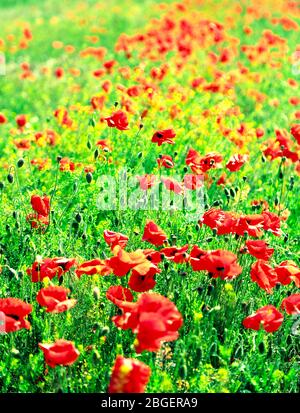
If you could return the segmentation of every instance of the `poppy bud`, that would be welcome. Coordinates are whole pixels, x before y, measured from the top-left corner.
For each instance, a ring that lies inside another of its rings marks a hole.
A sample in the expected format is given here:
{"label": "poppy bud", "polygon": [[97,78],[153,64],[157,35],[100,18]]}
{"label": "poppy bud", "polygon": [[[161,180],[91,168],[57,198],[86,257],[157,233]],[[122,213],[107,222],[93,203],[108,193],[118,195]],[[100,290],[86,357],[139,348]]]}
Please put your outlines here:
{"label": "poppy bud", "polygon": [[184,379],[186,378],[188,373],[186,364],[185,363],[184,361],[183,363],[179,368],[178,373],[181,378]]}
{"label": "poppy bud", "polygon": [[195,225],[195,230],[198,231],[200,230],[200,225],[198,224]]}
{"label": "poppy bud", "polygon": [[230,194],[232,198],[235,198],[236,194],[235,190],[232,188],[230,188]]}
{"label": "poppy bud", "polygon": [[220,200],[217,200],[213,202],[212,204],[213,208],[215,206],[219,206],[220,204]]}
{"label": "poppy bud", "polygon": [[245,183],[247,180],[247,176],[243,176],[243,178],[242,178]]}
{"label": "poppy bud", "polygon": [[85,240],[87,239],[87,234],[85,233],[82,234],[82,239]]}
{"label": "poppy bud", "polygon": [[72,224],[73,229],[76,231],[77,231],[79,227],[78,222],[74,221]]}
{"label": "poppy bud", "polygon": [[287,242],[289,238],[289,235],[287,234],[285,234],[284,238],[284,242]]}
{"label": "poppy bud", "polygon": [[92,147],[92,145],[90,141],[89,141],[87,141],[87,147],[90,151]]}
{"label": "poppy bud", "polygon": [[217,229],[214,228],[212,231],[213,232],[213,236],[216,236],[217,234]]}
{"label": "poppy bud", "polygon": [[101,331],[101,335],[104,336],[108,334],[109,334],[110,330],[108,326],[104,326]]}
{"label": "poppy bud", "polygon": [[259,351],[261,354],[265,352],[265,346],[263,342],[260,342],[258,346]]}
{"label": "poppy bud", "polygon": [[80,213],[77,213],[75,217],[75,219],[79,224],[82,220],[82,217]]}
{"label": "poppy bud", "polygon": [[183,171],[185,174],[188,170],[189,169],[185,166],[183,169]]}
{"label": "poppy bud", "polygon": [[94,152],[94,159],[97,159],[99,155],[99,152],[97,148]]}
{"label": "poppy bud", "polygon": [[214,289],[214,286],[211,284],[210,284],[207,289],[207,295],[211,295]]}
{"label": "poppy bud", "polygon": [[139,159],[141,158],[143,154],[141,153],[143,152],[139,152],[137,156]]}
{"label": "poppy bud", "polygon": [[261,159],[264,164],[266,161],[266,159],[264,155],[262,155]]}
{"label": "poppy bud", "polygon": [[118,106],[118,102],[115,102],[114,105],[116,108]]}
{"label": "poppy bud", "polygon": [[61,286],[63,282],[63,278],[62,274],[59,278],[59,286]]}
{"label": "poppy bud", "polygon": [[8,174],[7,178],[8,182],[12,184],[14,182],[14,178],[12,174]]}
{"label": "poppy bud", "polygon": [[292,190],[293,189],[295,180],[294,181],[294,176],[291,176],[290,179],[290,185],[289,189]]}
{"label": "poppy bud", "polygon": [[199,286],[197,289],[197,291],[199,295],[203,293],[203,287]]}
{"label": "poppy bud", "polygon": [[139,129],[141,129],[145,126],[142,124],[141,124],[139,125]]}
{"label": "poppy bud", "polygon": [[227,199],[231,198],[230,197],[230,190],[229,192],[228,188],[224,188],[224,192]]}
{"label": "poppy bud", "polygon": [[3,182],[0,182],[0,190],[3,190],[5,186]]}
{"label": "poppy bud", "polygon": [[283,177],[284,175],[282,170],[280,170],[278,176],[278,177],[280,180],[284,178]]}
{"label": "poppy bud", "polygon": [[209,243],[213,241],[213,238],[212,237],[208,237],[205,241]]}
{"label": "poppy bud", "polygon": [[56,156],[58,157],[56,159],[58,163],[62,160],[62,156],[58,155],[60,156]]}
{"label": "poppy bud", "polygon": [[165,261],[167,262],[164,262],[164,269],[167,270],[168,270],[169,266],[169,262]]}
{"label": "poppy bud", "polygon": [[173,155],[175,158],[178,154],[178,152],[176,150]]}
{"label": "poppy bud", "polygon": [[186,277],[187,276],[187,272],[183,271],[179,271],[179,275],[183,277]]}
{"label": "poppy bud", "polygon": [[18,217],[17,211],[13,211],[13,218],[15,219],[19,218]]}
{"label": "poppy bud", "polygon": [[277,196],[276,195],[274,202],[275,206],[278,206],[279,202],[279,200]]}
{"label": "poppy bud", "polygon": [[86,179],[87,183],[89,183],[90,184],[93,178],[93,177],[92,173],[88,172],[86,175]]}
{"label": "poppy bud", "polygon": [[90,126],[95,127],[96,126],[96,122],[95,121],[93,118],[90,118],[88,124]]}
{"label": "poppy bud", "polygon": [[22,158],[20,158],[17,163],[18,168],[21,168],[24,164],[24,159]]}

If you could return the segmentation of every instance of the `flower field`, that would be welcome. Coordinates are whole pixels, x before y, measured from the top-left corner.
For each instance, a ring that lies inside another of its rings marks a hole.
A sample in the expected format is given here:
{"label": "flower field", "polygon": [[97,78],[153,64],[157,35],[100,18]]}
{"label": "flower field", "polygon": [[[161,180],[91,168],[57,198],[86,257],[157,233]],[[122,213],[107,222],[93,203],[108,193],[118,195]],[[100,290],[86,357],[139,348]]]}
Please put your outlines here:
{"label": "flower field", "polygon": [[64,0],[0,0],[0,393],[40,393],[295,393],[299,392],[300,348],[299,187],[300,104],[300,3],[295,0],[221,0],[164,0]]}

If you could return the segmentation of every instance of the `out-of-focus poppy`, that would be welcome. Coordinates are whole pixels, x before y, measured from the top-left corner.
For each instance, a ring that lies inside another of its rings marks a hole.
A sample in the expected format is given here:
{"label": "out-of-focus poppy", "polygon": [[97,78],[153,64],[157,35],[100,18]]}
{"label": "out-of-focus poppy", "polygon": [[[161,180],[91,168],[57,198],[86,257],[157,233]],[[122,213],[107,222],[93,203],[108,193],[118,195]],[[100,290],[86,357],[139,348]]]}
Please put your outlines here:
{"label": "out-of-focus poppy", "polygon": [[0,124],[4,124],[8,121],[7,120],[6,116],[2,113],[0,113]]}
{"label": "out-of-focus poppy", "polygon": [[257,310],[254,314],[249,316],[244,319],[243,323],[244,327],[249,329],[258,330],[262,327],[266,332],[273,332],[277,331],[280,327],[282,323],[284,318],[282,314],[272,305],[267,305]]}
{"label": "out-of-focus poppy", "polygon": [[20,114],[22,115],[18,115],[15,120],[17,124],[20,129],[24,128],[27,122],[27,119],[26,115]]}
{"label": "out-of-focus poppy", "polygon": [[[300,146],[300,124],[295,124],[293,125],[292,126],[290,131],[292,135]],[[1,124],[1,119],[0,122]]]}
{"label": "out-of-focus poppy", "polygon": [[28,329],[30,328],[30,324],[26,317],[32,312],[32,305],[28,304],[17,298],[2,298],[0,301],[0,312],[4,313],[4,318],[2,327],[6,333],[13,332],[17,331],[23,328]]}
{"label": "out-of-focus poppy", "polygon": [[46,364],[53,368],[54,368],[58,365],[66,366],[71,365],[77,360],[80,354],[79,350],[75,346],[73,342],[61,339],[51,343],[47,344],[39,343],[39,348],[43,351]]}
{"label": "out-of-focus poppy", "polygon": [[138,360],[128,358],[118,355],[115,361],[110,380],[109,388],[108,389],[108,393],[144,393],[151,374],[151,370],[149,366],[142,362]]}
{"label": "out-of-focus poppy", "polygon": [[70,290],[65,288],[61,286],[48,286],[50,287],[43,288],[38,292],[37,297],[37,301],[41,306],[46,307],[46,312],[56,313],[60,313],[72,308],[77,304],[77,300],[73,299],[68,299],[68,295]]}

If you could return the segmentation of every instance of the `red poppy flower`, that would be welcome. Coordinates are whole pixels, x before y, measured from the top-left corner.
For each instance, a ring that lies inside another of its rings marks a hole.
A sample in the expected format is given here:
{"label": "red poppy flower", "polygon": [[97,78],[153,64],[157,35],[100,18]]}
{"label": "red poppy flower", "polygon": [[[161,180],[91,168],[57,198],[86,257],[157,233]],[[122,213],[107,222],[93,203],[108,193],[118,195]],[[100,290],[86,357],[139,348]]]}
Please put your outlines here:
{"label": "red poppy flower", "polygon": [[105,151],[107,152],[111,152],[111,148],[107,141],[108,140],[101,140],[97,141],[96,145],[100,147]]}
{"label": "red poppy flower", "polygon": [[159,167],[164,167],[168,169],[173,168],[174,166],[174,162],[171,156],[167,155],[163,155],[158,158],[157,159],[157,163]]}
{"label": "red poppy flower", "polygon": [[68,299],[67,295],[71,291],[61,286],[50,286],[46,288],[43,288],[38,292],[37,297],[37,302],[42,306],[47,308],[46,311],[53,313],[60,313],[72,308],[77,304],[77,300],[73,299]]}
{"label": "red poppy flower", "polygon": [[33,195],[31,198],[31,205],[34,211],[35,211],[40,215],[44,216],[48,216],[50,212],[50,201],[49,197],[45,196],[41,197],[37,195]]}
{"label": "red poppy flower", "polygon": [[274,252],[274,248],[269,248],[267,243],[265,241],[261,240],[247,240],[246,243],[246,252],[247,252],[253,256],[258,259],[267,261],[271,257]]}
{"label": "red poppy flower", "polygon": [[200,250],[198,257],[196,262],[194,255],[196,250],[194,248],[193,253],[191,264],[194,271],[207,271],[211,274],[213,278],[219,277],[224,280],[228,279],[232,279],[239,275],[242,271],[242,269],[237,262],[237,256],[233,253],[229,251],[223,250],[218,250],[208,251],[204,253]]}
{"label": "red poppy flower", "polygon": [[191,190],[195,190],[199,188],[203,187],[204,181],[204,175],[185,174],[183,181],[184,188]]}
{"label": "red poppy flower", "polygon": [[237,221],[236,225],[234,229],[234,232],[239,235],[242,236],[246,233],[253,237],[258,237],[262,235],[262,231],[261,230],[263,227],[264,222],[264,218],[262,215],[256,214],[258,215],[241,215]]}
{"label": "red poppy flower", "polygon": [[93,275],[98,274],[103,275],[107,275],[111,274],[112,271],[108,263],[108,260],[92,259],[94,260],[87,261],[81,264],[76,270],[76,274],[79,279],[83,274],[87,275]]}
{"label": "red poppy flower", "polygon": [[282,233],[282,232],[280,228],[281,222],[279,216],[269,211],[263,211],[262,215],[264,219],[263,225],[263,229],[266,231],[270,232],[276,236],[280,236]]}
{"label": "red poppy flower", "polygon": [[263,260],[259,260],[252,264],[250,273],[252,281],[256,282],[262,289],[264,289],[267,293],[272,294],[273,290],[272,290],[275,285],[277,284],[278,280],[276,272],[275,272],[271,266],[264,261]]}
{"label": "red poppy flower", "polygon": [[0,124],[3,124],[7,122],[7,120],[6,116],[2,113],[0,113]]}
{"label": "red poppy flower", "polygon": [[123,111],[119,110],[111,115],[110,117],[105,118],[109,127],[115,127],[119,130],[128,130],[128,122],[126,114]]}
{"label": "red poppy flower", "polygon": [[69,171],[73,172],[75,169],[75,164],[70,159],[65,157],[66,158],[62,158],[59,163],[60,167],[60,171]]}
{"label": "red poppy flower", "polygon": [[[292,126],[290,131],[292,135],[296,140],[299,145],[300,145],[300,124],[296,124],[292,125]],[[1,120],[0,122],[1,124]]]}
{"label": "red poppy flower", "polygon": [[112,249],[117,245],[118,245],[122,248],[125,248],[127,244],[128,240],[128,238],[127,236],[123,234],[108,230],[104,230],[103,236],[104,236],[105,241],[111,248]]}
{"label": "red poppy flower", "polygon": [[62,257],[56,258],[46,258],[41,261],[35,261],[32,266],[32,268],[27,269],[27,274],[30,275],[33,282],[37,282],[41,281],[45,278],[53,279],[57,274],[58,278],[63,274],[70,270],[76,263],[76,259],[69,259]]}
{"label": "red poppy flower", "polygon": [[162,254],[160,252],[153,249],[144,249],[143,252],[147,259],[157,265],[159,263],[162,261]]}
{"label": "red poppy flower", "polygon": [[16,122],[19,128],[21,128],[21,129],[26,125],[27,121],[26,115],[18,115],[15,120],[16,120]]}
{"label": "red poppy flower", "polygon": [[122,303],[121,307],[123,314],[120,316],[116,316],[112,319],[116,326],[123,329],[130,329],[137,334],[135,344],[136,351],[139,353],[145,350],[152,351],[158,351],[163,342],[176,340],[178,337],[178,330],[182,324],[182,317],[173,303],[167,298],[155,293],[142,293],[139,297],[137,303]]}
{"label": "red poppy flower", "polygon": [[133,296],[130,290],[127,288],[120,286],[110,286],[106,293],[106,297],[112,302],[116,305],[121,308],[123,302],[132,302],[133,300]]}
{"label": "red poppy flower", "polygon": [[277,331],[280,327],[282,323],[284,318],[282,314],[272,305],[267,305],[257,310],[256,313],[245,318],[243,322],[244,327],[258,331],[261,327],[267,332],[273,332]]}
{"label": "red poppy flower", "polygon": [[283,300],[281,306],[281,308],[285,310],[288,314],[292,315],[296,315],[300,314],[300,294],[293,294]]}
{"label": "red poppy flower", "polygon": [[62,78],[64,74],[64,69],[61,67],[59,67],[55,69],[54,73],[57,79],[58,78]]}
{"label": "red poppy flower", "polygon": [[247,155],[235,154],[237,155],[233,155],[229,160],[226,165],[226,168],[232,172],[238,171],[244,164],[248,160],[248,156]]}
{"label": "red poppy flower", "polygon": [[237,220],[233,213],[224,211],[220,209],[212,208],[204,213],[199,223],[204,224],[211,228],[216,230],[218,235],[228,234],[234,231]]}
{"label": "red poppy flower", "polygon": [[124,251],[121,247],[117,245],[113,250],[114,256],[110,258],[107,262],[108,266],[112,269],[114,275],[119,276],[125,276],[130,270],[136,266],[145,262],[146,258],[142,250],[137,250],[133,252],[128,252]]}
{"label": "red poppy flower", "polygon": [[279,264],[279,266],[275,267],[274,270],[277,275],[278,279],[278,282],[282,284],[283,285],[289,285],[293,280],[295,284],[299,289],[300,287],[300,270],[297,266],[296,263],[290,260],[286,260]]}
{"label": "red poppy flower", "polygon": [[177,194],[182,194],[183,190],[183,188],[182,184],[178,182],[174,179],[168,178],[161,178],[161,180],[163,183],[166,189],[173,192]]}
{"label": "red poppy flower", "polygon": [[51,368],[55,368],[57,365],[61,365],[65,366],[73,364],[78,358],[80,354],[76,348],[73,342],[61,339],[53,343],[45,344],[39,343],[39,348],[43,351],[45,359],[46,364],[50,366]]}
{"label": "red poppy flower", "polygon": [[4,314],[4,323],[1,327],[6,333],[13,332],[17,331],[23,328],[30,329],[30,324],[27,319],[26,316],[32,312],[32,305],[28,304],[17,298],[2,298],[0,301],[0,312]]}
{"label": "red poppy flower", "polygon": [[177,246],[171,247],[167,247],[160,250],[160,253],[164,255],[167,259],[176,263],[183,263],[188,261],[189,260],[189,256],[187,252],[189,245],[186,245],[182,247],[175,247]]}
{"label": "red poppy flower", "polygon": [[118,355],[115,362],[112,372],[108,389],[108,393],[144,393],[151,374],[151,370],[149,366],[138,360],[128,358]]}
{"label": "red poppy flower", "polygon": [[201,160],[202,159],[200,155],[196,150],[192,149],[190,149],[187,154],[185,161],[187,166],[189,166],[194,173],[198,173],[202,172],[200,164]]}
{"label": "red poppy flower", "polygon": [[156,176],[152,174],[146,174],[142,176],[137,176],[137,178],[140,184],[140,188],[145,191],[154,186],[156,182]]}
{"label": "red poppy flower", "polygon": [[160,130],[154,133],[150,142],[157,143],[160,147],[163,143],[174,144],[173,138],[174,139],[176,135],[176,134],[173,129],[168,129],[164,130]]}
{"label": "red poppy flower", "polygon": [[148,291],[153,288],[156,284],[154,276],[162,271],[153,263],[146,258],[144,262],[133,267],[130,278],[128,284],[130,288],[134,291],[139,292],[143,292]]}
{"label": "red poppy flower", "polygon": [[201,158],[200,164],[200,168],[202,172],[205,172],[211,169],[219,168],[220,166],[221,161],[222,163],[223,158],[220,154],[213,152],[211,153],[210,153]]}
{"label": "red poppy flower", "polygon": [[162,246],[167,239],[167,236],[161,228],[156,224],[152,221],[148,220],[146,223],[142,240],[150,243],[156,246]]}

